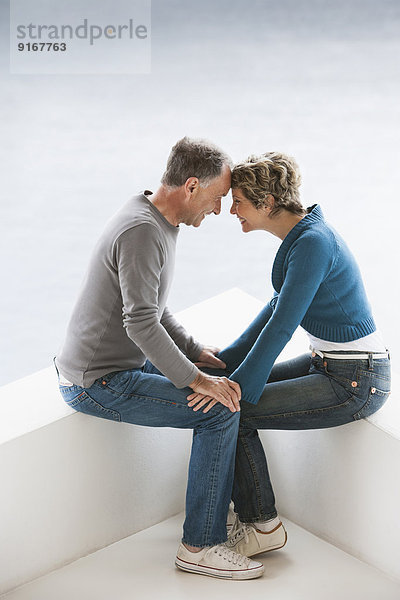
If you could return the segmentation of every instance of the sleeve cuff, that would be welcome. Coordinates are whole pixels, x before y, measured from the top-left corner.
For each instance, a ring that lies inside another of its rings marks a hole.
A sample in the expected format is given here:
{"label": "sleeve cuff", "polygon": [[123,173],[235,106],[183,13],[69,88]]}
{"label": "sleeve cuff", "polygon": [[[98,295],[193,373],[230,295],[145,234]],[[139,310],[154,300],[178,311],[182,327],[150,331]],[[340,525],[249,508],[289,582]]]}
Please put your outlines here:
{"label": "sleeve cuff", "polygon": [[181,389],[185,387],[188,387],[190,383],[192,383],[197,376],[199,372],[199,369],[193,364],[186,370],[185,368],[185,372],[183,377],[178,380],[172,381],[176,388]]}

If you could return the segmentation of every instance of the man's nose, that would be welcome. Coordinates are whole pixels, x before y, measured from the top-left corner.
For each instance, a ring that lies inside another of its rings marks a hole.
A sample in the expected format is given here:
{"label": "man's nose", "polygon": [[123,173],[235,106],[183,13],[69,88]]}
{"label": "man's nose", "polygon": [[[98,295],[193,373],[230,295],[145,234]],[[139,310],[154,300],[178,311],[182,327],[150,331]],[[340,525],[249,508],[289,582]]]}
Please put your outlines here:
{"label": "man's nose", "polygon": [[218,199],[215,204],[214,213],[214,214],[219,215],[221,211],[221,199]]}

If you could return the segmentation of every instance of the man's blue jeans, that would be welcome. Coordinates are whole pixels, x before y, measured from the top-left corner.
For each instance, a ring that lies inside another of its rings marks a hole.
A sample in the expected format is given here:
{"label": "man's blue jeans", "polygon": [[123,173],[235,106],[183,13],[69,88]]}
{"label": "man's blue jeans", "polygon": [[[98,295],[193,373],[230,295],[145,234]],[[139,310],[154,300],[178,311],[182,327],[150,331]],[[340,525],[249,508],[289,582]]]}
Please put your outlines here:
{"label": "man's blue jeans", "polygon": [[390,359],[384,359],[333,359],[305,354],[292,360],[276,364],[271,372],[270,377],[257,405],[241,402],[240,425],[237,447],[233,496],[236,511],[242,522],[252,522],[258,520],[267,520],[276,516],[275,500],[263,447],[257,433],[257,429],[300,430],[326,428],[338,426],[364,418],[376,412],[386,401],[390,390]]}
{"label": "man's blue jeans", "polygon": [[148,361],[143,368],[110,373],[96,380],[90,388],[60,386],[60,391],[66,403],[77,411],[111,420],[153,427],[169,427],[187,429],[193,429],[193,439],[188,478],[186,501],[186,517],[183,530],[183,541],[190,545],[199,547],[216,545],[226,540],[226,520],[232,489],[236,447],[240,413],[232,413],[225,407],[218,403],[209,413],[196,412],[188,406],[187,396],[193,391],[189,388],[178,389]]}

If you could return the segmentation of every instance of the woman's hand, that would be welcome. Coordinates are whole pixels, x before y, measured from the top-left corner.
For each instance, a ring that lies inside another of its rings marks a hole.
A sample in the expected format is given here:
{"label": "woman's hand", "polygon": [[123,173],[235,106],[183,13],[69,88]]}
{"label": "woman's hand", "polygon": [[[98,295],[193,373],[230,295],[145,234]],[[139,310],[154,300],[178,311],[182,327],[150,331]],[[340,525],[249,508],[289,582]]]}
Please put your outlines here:
{"label": "woman's hand", "polygon": [[194,390],[194,394],[188,395],[189,406],[195,406],[194,410],[198,410],[208,403],[210,403],[203,412],[208,412],[218,401],[228,408],[232,412],[236,412],[240,411],[241,390],[239,384],[224,377],[217,377],[206,374],[200,371],[195,380],[189,386]]}
{"label": "woman's hand", "polygon": [[195,363],[197,367],[201,368],[202,367],[206,367],[220,369],[225,369],[226,367],[225,363],[215,356],[219,351],[221,349],[211,346],[205,346],[201,352],[196,363]]}

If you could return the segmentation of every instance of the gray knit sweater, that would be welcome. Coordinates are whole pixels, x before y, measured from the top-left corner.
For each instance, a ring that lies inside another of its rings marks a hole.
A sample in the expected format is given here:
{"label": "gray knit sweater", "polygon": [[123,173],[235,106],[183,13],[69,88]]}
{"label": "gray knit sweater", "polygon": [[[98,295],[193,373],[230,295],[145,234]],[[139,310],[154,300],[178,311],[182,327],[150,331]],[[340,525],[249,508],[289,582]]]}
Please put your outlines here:
{"label": "gray knit sweater", "polygon": [[132,198],[111,218],[94,249],[84,281],[67,329],[65,341],[56,359],[57,366],[61,374],[72,383],[86,388],[91,386],[96,379],[110,372],[141,368],[147,358],[179,389],[195,380],[198,370],[191,360],[196,360],[202,348],[175,319],[166,306],[168,294],[173,276],[176,243],[179,229],[168,222],[145,195],[150,191]]}

